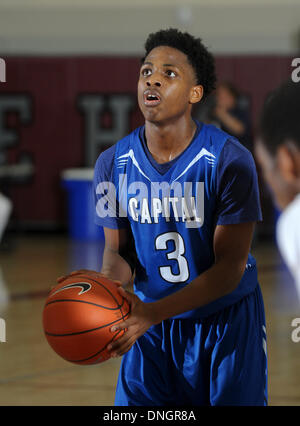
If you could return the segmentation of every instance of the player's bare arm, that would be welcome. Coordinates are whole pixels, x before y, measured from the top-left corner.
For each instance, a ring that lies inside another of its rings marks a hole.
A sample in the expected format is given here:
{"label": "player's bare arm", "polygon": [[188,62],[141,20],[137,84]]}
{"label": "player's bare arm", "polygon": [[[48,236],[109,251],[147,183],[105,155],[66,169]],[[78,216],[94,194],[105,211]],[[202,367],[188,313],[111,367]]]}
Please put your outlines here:
{"label": "player's bare arm", "polygon": [[130,237],[128,230],[124,229],[116,229],[104,228],[105,241],[105,245],[103,255],[103,261],[102,266],[101,273],[110,278],[114,280],[120,281],[122,285],[128,285],[132,280],[133,276],[132,269],[128,263],[120,253],[129,250],[129,242],[128,240]]}
{"label": "player's bare arm", "polygon": [[138,297],[125,291],[123,288],[119,290],[131,305],[131,317],[116,329],[128,329],[125,335],[113,344],[111,345],[112,355],[119,356],[127,352],[137,339],[146,332],[149,327],[166,319],[207,304],[233,291],[237,286],[240,281],[245,270],[248,255],[250,248],[255,224],[251,222],[232,225],[220,225],[216,227],[214,235],[214,244],[215,262],[213,266],[190,282],[186,287],[171,295],[152,303],[144,303],[140,301]]}

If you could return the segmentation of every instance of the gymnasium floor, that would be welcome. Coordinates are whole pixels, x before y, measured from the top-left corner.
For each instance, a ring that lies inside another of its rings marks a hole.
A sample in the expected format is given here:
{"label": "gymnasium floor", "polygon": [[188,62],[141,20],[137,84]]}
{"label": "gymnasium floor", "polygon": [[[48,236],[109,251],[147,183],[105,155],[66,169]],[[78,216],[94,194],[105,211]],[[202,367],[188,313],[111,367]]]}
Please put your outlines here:
{"label": "gymnasium floor", "polygon": [[[0,342],[0,406],[24,405],[112,405],[120,359],[111,359],[105,363],[94,366],[78,366],[60,359],[49,346],[43,334],[41,318],[44,301],[49,288],[54,284],[57,277],[69,271],[82,267],[94,269],[100,267],[102,243],[80,243],[69,240],[66,236],[48,235],[23,235],[15,238],[15,246],[12,251],[0,253],[0,317],[6,320],[6,342]],[[269,405],[300,405],[300,343],[294,343],[291,338],[292,331],[291,322],[293,318],[300,317],[299,304],[296,293],[289,274],[283,264],[274,243],[261,243],[254,246],[252,253],[256,257],[259,269],[259,276],[265,303],[268,339],[269,385]]]}

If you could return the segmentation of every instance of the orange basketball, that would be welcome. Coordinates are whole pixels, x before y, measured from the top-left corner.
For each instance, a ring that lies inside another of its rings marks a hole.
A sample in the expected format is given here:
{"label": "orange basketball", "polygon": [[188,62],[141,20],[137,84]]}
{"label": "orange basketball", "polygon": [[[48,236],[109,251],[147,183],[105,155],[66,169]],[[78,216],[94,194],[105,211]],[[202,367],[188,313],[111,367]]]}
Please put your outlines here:
{"label": "orange basketball", "polygon": [[113,324],[117,324],[129,317],[130,308],[127,302],[117,291],[118,285],[106,277],[95,278],[85,273],[68,278],[52,289],[46,301],[43,312],[43,327],[48,342],[55,352],[66,360],[74,363],[86,365],[100,363],[110,358],[110,352],[106,349],[108,344],[122,336],[126,331],[122,330],[112,333],[110,330]]}

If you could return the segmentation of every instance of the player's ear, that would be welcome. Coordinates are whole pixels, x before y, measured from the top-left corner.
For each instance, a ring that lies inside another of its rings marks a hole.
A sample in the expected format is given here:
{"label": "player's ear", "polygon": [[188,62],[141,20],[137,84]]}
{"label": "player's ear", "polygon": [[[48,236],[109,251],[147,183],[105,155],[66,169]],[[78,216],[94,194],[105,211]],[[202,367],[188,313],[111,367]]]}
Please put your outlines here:
{"label": "player's ear", "polygon": [[299,176],[300,172],[300,158],[299,160],[300,155],[299,151],[295,145],[291,142],[287,142],[279,146],[277,153],[277,161],[278,167],[282,176],[286,182],[290,184],[294,183]]}
{"label": "player's ear", "polygon": [[190,103],[193,104],[198,102],[202,99],[204,92],[203,86],[201,85],[196,85],[191,88],[190,97]]}

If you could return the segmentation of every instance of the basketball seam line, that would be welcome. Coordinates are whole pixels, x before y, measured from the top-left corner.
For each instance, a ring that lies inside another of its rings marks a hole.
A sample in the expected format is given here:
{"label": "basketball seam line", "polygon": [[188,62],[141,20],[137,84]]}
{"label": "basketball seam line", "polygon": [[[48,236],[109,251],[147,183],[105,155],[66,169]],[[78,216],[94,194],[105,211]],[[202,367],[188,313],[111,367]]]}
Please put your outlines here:
{"label": "basketball seam line", "polygon": [[[119,304],[116,298],[111,292],[110,290],[105,287],[106,286],[96,280],[88,276],[82,275],[81,275],[83,278],[88,279],[101,286],[109,293],[114,300],[118,307],[119,305]],[[106,279],[109,279],[107,278],[103,277]]]}
{"label": "basketball seam line", "polygon": [[91,302],[82,300],[72,299],[60,299],[56,300],[50,301],[44,305],[46,307],[51,304],[61,302],[75,302],[84,303],[96,306],[104,309],[111,310],[117,310],[121,308],[119,307],[122,307],[124,303],[124,298],[121,305],[118,304],[118,306],[114,308],[111,308],[104,306]]}
{"label": "basketball seam line", "polygon": [[78,360],[74,360],[66,358],[65,359],[70,362],[84,362],[98,355],[107,348],[107,345],[113,341],[123,330],[119,330],[113,337],[109,342],[107,342],[105,346],[99,351],[92,355],[87,358],[82,359]]}
{"label": "basketball seam line", "polygon": [[[94,279],[89,276],[84,276],[86,275],[82,274],[78,276],[77,277],[77,278],[81,278],[80,277],[91,281],[94,283],[98,284],[100,286],[112,297],[115,302],[117,306],[115,309],[119,309],[119,305],[120,306],[117,299],[116,298],[106,286]],[[103,277],[105,278],[103,279],[109,279],[107,280],[114,281],[107,278]],[[51,302],[50,302],[46,304],[46,307],[49,303],[53,303]],[[91,303],[90,301],[89,303]],[[50,295],[51,297],[51,294]]]}
{"label": "basketball seam line", "polygon": [[98,330],[105,327],[109,326],[125,318],[130,313],[130,309],[126,314],[122,315],[122,317],[112,322],[96,328],[82,331],[73,333],[60,334],[56,334],[45,331],[45,334],[50,336],[57,337],[62,337],[75,335],[82,334]]}

